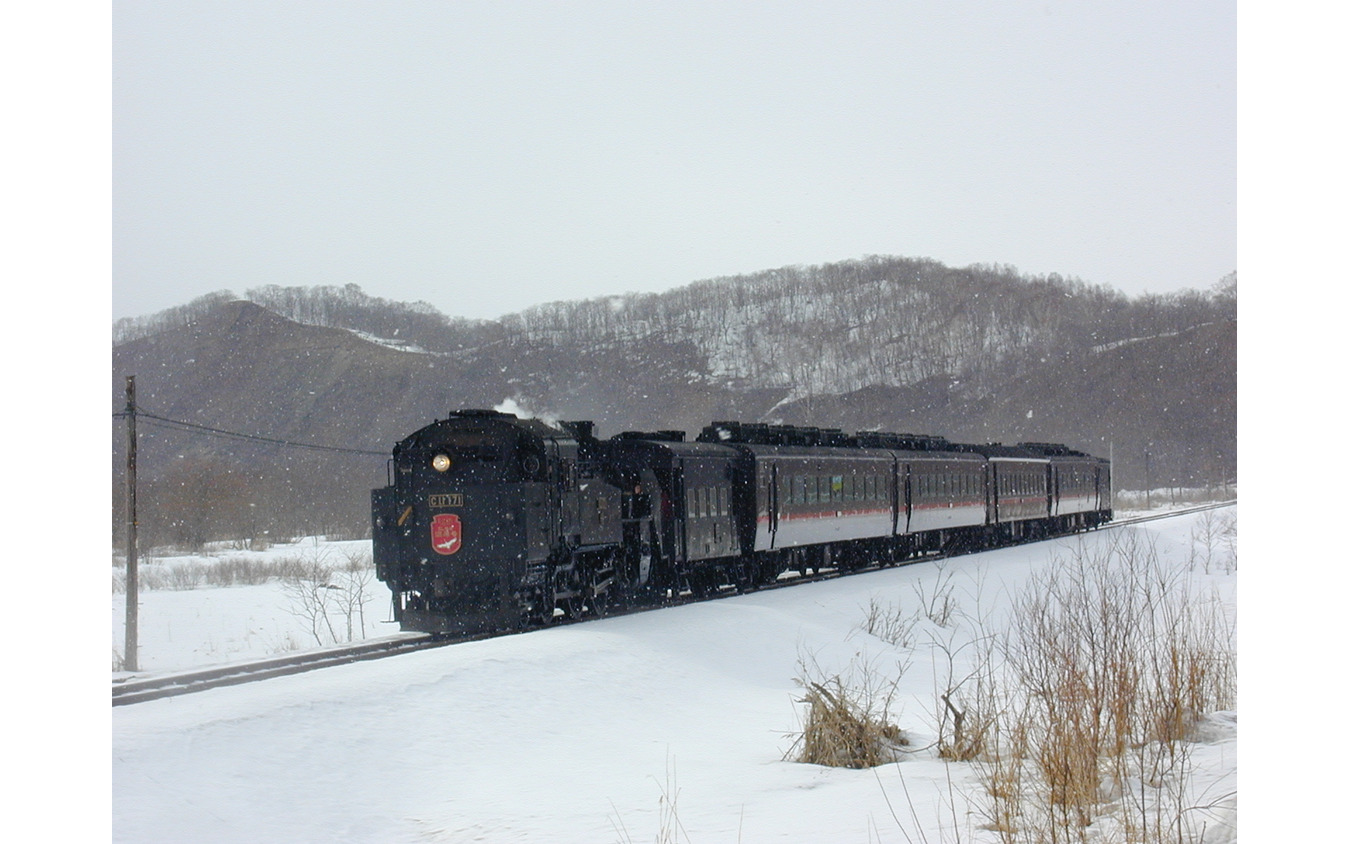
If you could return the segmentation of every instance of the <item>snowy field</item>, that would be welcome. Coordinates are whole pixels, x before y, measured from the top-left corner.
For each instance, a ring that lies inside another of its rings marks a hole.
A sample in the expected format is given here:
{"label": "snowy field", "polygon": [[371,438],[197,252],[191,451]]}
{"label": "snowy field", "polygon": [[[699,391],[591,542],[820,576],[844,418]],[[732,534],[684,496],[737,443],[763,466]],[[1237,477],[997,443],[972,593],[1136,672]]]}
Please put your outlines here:
{"label": "snowy field", "polygon": [[[997,623],[1030,576],[1131,533],[1203,598],[1217,600],[1235,619],[1236,561],[1232,545],[1204,540],[1201,516],[1188,516],[1044,543],[451,647],[111,710],[111,838],[123,842],[823,842],[998,841],[982,811],[974,767],[938,758],[939,693],[969,667],[970,642]],[[314,644],[313,629],[278,583],[141,593],[141,668],[150,674],[274,654]],[[896,763],[864,771],[788,761],[804,721],[801,680],[837,676],[893,688],[889,714],[911,742]],[[1235,841],[1236,711],[1207,717],[1190,745],[1192,825],[1210,842]],[[894,644],[864,630],[871,605],[902,609],[909,628]],[[365,588],[365,635],[390,636],[387,593],[376,581]],[[113,651],[121,649],[124,596],[112,596]],[[305,552],[303,545],[269,548],[272,555]]]}
{"label": "snowy field", "polygon": [[[198,555],[148,558],[140,562],[142,582],[158,582],[163,588],[141,588],[138,613],[140,675],[148,675],[258,659],[351,641],[395,635],[400,629],[392,620],[389,590],[373,576],[369,540],[332,542],[307,538],[255,552],[228,548],[213,549]],[[323,584],[300,576],[225,587],[210,587],[207,572],[224,570],[220,578],[246,568],[254,574],[240,579],[259,579],[268,572],[292,570],[299,575],[310,574],[316,566],[335,572],[330,585],[355,588],[322,589]],[[125,653],[126,593],[115,591],[112,597],[112,658],[114,670]],[[123,570],[114,570],[114,588],[121,586]],[[349,566],[358,566],[365,572],[358,577],[346,571]],[[115,670],[113,676],[127,676]]]}

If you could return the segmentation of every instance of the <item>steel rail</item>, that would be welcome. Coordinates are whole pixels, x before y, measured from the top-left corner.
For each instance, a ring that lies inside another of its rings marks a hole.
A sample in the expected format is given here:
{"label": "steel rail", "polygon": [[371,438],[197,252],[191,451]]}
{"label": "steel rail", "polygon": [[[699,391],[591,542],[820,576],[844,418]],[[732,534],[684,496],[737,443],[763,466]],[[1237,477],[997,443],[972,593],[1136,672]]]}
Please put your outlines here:
{"label": "steel rail", "polygon": [[116,706],[152,700],[275,677],[297,674],[321,668],[395,655],[452,643],[424,634],[410,634],[397,637],[244,663],[240,663],[146,678],[132,678],[113,682],[112,705]]}

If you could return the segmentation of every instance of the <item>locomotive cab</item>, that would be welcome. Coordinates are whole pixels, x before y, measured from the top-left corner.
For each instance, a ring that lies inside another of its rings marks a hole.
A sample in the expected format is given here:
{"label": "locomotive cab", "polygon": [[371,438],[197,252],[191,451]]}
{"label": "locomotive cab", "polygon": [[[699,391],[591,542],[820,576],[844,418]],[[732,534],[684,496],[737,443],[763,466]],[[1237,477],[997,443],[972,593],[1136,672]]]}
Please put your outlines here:
{"label": "locomotive cab", "polygon": [[577,551],[618,544],[620,495],[596,478],[588,429],[580,422],[571,431],[497,411],[460,411],[419,430],[394,446],[388,487],[372,491],[373,549],[377,575],[394,592],[394,612],[404,629],[451,633],[515,626],[526,615],[552,617],[559,580],[574,568]]}

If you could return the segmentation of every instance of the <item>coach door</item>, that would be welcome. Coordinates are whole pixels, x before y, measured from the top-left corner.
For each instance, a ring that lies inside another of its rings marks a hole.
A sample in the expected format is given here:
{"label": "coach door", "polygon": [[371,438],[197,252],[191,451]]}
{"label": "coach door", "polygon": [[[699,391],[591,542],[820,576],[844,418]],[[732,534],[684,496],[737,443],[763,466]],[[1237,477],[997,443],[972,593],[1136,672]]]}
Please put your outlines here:
{"label": "coach door", "polygon": [[776,548],[776,537],[779,515],[779,480],[778,465],[775,461],[769,465],[768,491],[766,496],[768,511],[768,522],[767,526],[768,538],[767,548],[771,550]]}

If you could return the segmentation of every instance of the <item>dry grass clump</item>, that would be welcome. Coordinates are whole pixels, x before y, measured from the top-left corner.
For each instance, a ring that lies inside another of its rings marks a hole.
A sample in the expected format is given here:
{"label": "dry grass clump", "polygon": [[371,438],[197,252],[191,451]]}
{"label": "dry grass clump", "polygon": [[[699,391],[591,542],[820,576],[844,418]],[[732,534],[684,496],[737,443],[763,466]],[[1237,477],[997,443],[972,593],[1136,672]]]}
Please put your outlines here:
{"label": "dry grass clump", "polygon": [[849,690],[836,680],[832,689],[815,682],[808,686],[802,701],[809,707],[800,742],[801,749],[796,761],[834,767],[869,768],[896,761],[900,750],[910,743],[901,729],[875,714],[850,696]]}
{"label": "dry grass clump", "polygon": [[848,680],[837,674],[823,679],[817,666],[803,659],[801,675],[795,681],[805,690],[800,702],[806,706],[804,724],[787,755],[795,761],[832,767],[869,768],[897,761],[901,752],[910,742],[906,733],[892,722],[891,709],[899,680],[886,680],[873,664],[855,660],[847,672]]}

